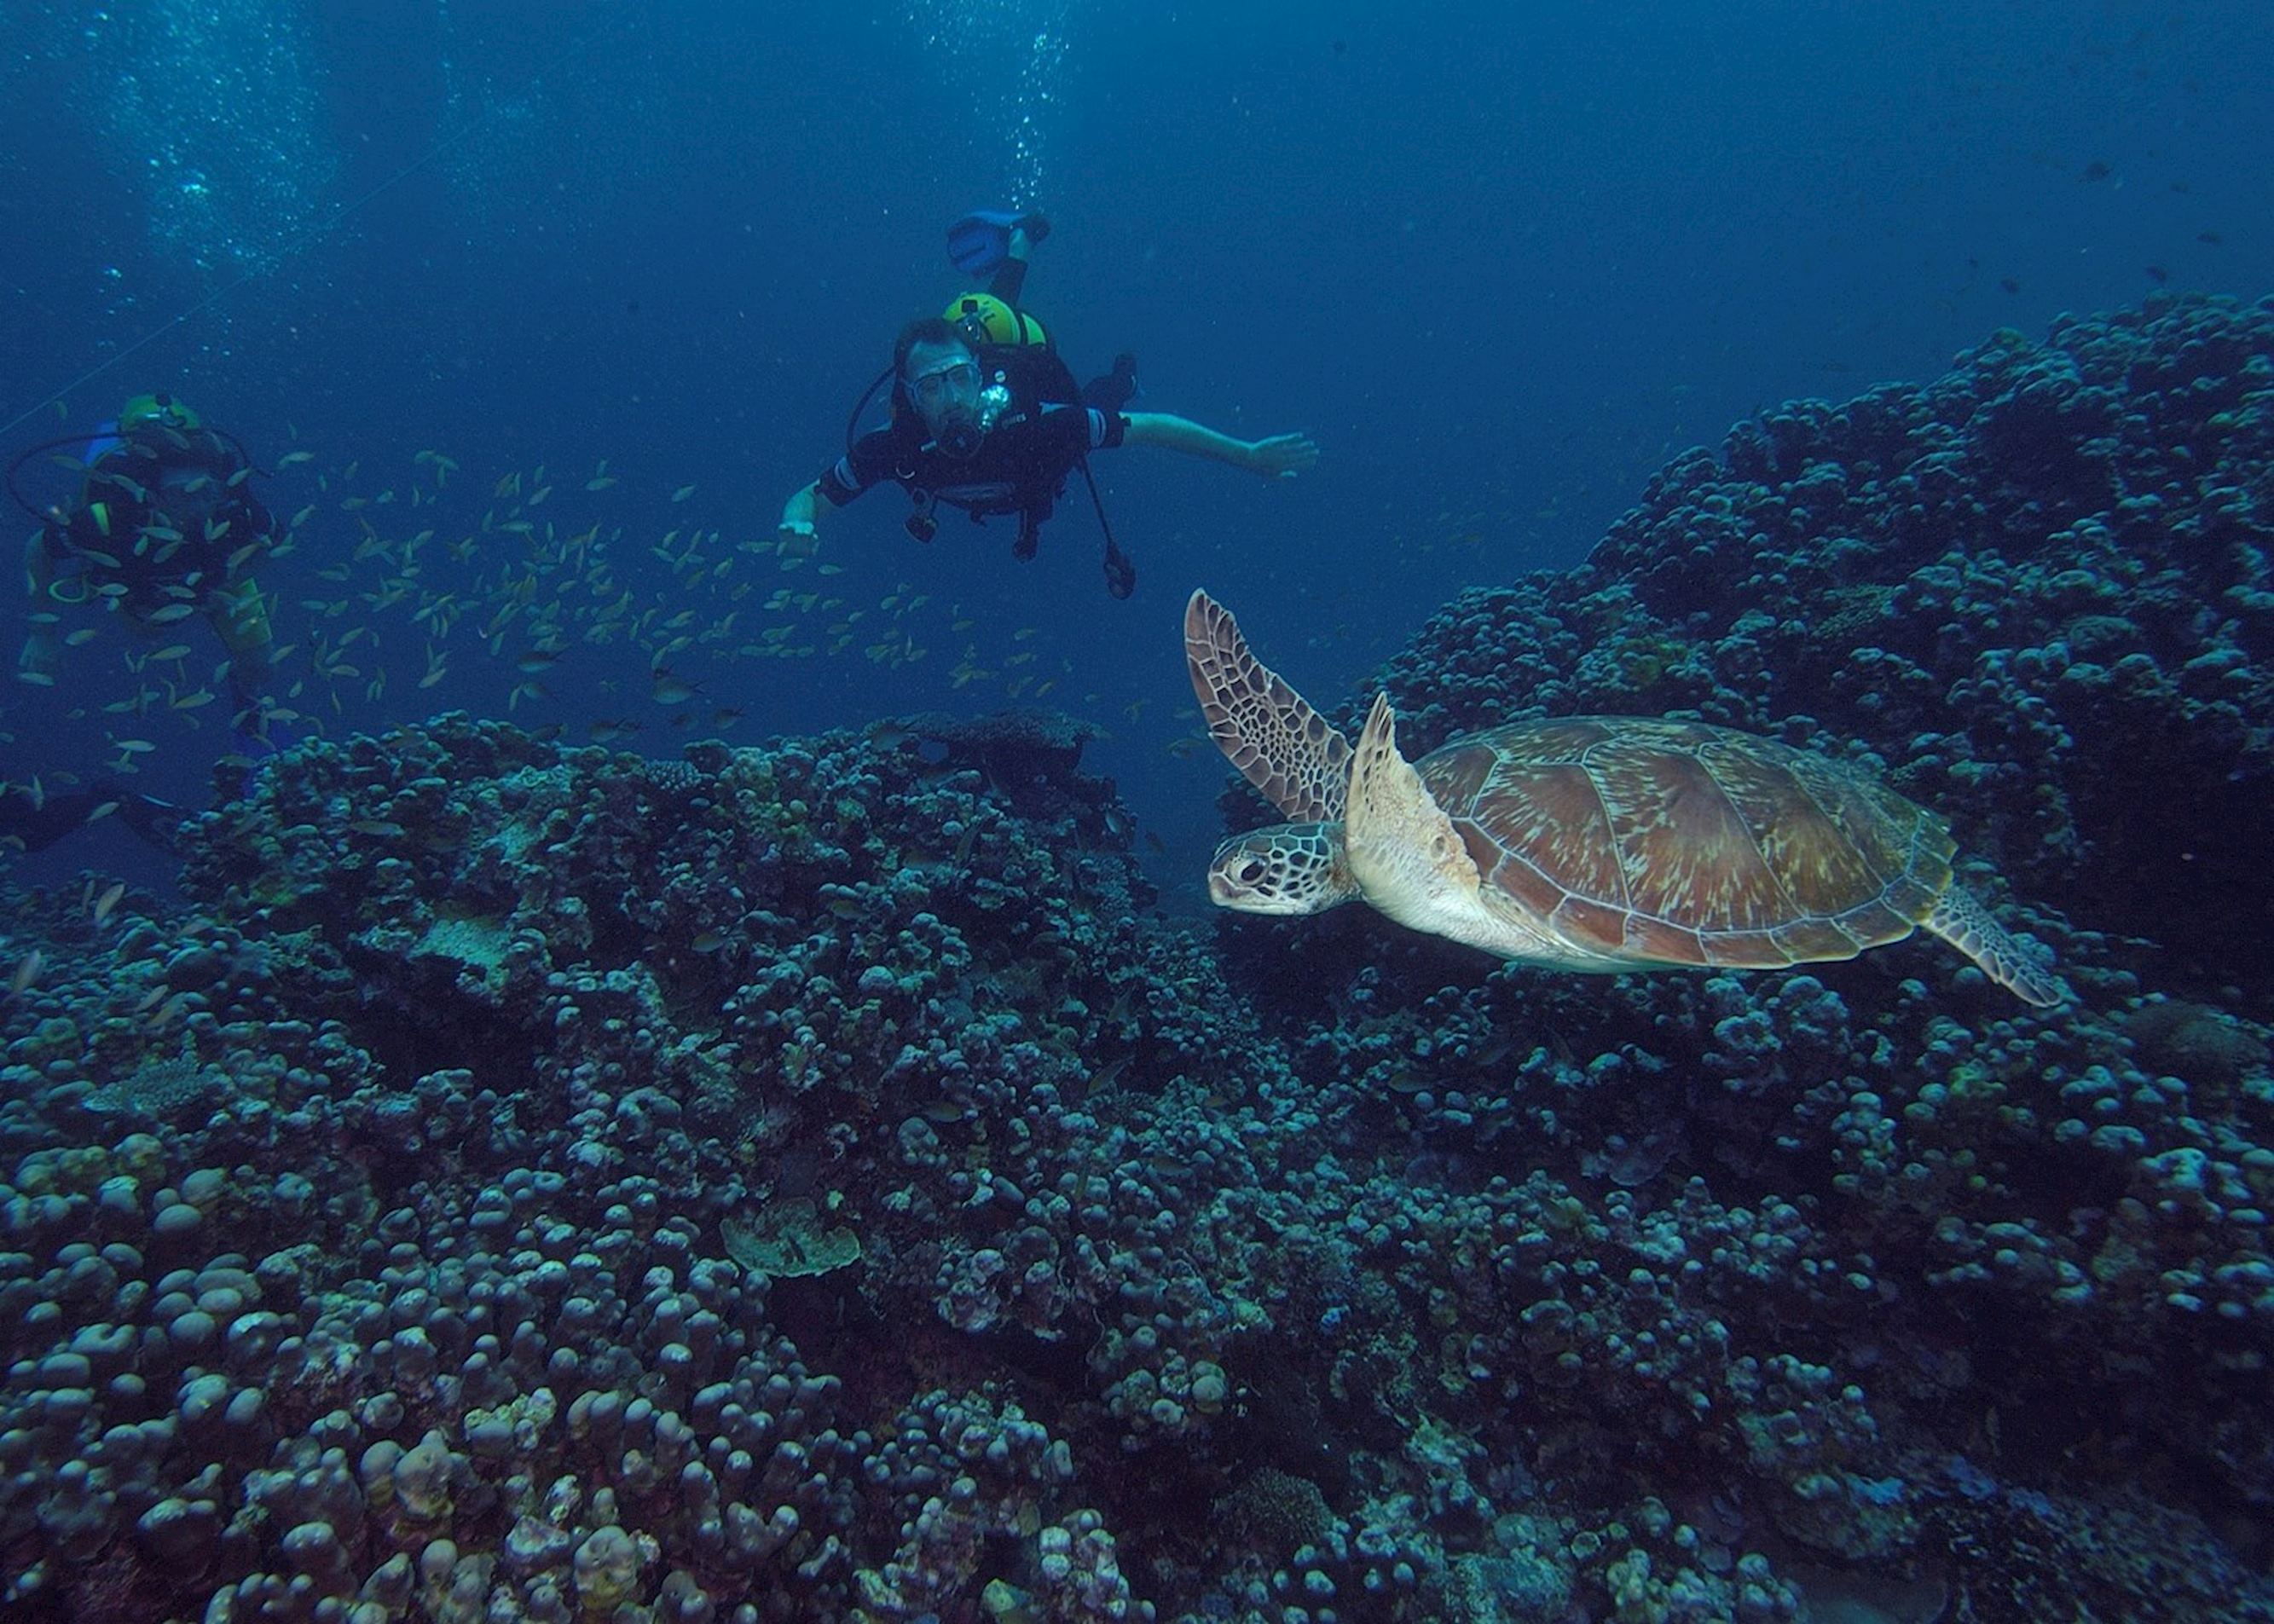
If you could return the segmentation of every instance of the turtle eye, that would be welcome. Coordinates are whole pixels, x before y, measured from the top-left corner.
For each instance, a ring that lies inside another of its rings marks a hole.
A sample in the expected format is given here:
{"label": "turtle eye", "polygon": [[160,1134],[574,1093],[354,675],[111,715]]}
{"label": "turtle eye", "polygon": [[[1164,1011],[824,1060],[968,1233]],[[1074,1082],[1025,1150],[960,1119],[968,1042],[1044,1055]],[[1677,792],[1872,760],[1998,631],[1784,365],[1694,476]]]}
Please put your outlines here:
{"label": "turtle eye", "polygon": [[1242,884],[1251,886],[1258,885],[1266,873],[1264,865],[1255,859],[1248,859],[1241,864],[1237,877]]}

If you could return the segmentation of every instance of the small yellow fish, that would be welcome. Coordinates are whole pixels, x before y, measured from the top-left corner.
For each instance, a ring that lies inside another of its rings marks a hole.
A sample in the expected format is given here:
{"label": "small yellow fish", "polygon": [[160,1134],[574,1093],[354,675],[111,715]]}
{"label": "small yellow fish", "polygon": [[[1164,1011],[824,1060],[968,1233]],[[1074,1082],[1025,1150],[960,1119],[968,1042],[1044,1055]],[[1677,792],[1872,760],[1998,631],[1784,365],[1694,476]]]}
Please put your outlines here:
{"label": "small yellow fish", "polygon": [[680,487],[674,492],[670,499],[673,503],[682,503],[693,494],[697,488],[696,484],[689,484]]}
{"label": "small yellow fish", "polygon": [[305,450],[297,450],[287,454],[279,459],[279,469],[299,465],[313,460],[313,453]]}
{"label": "small yellow fish", "polygon": [[195,613],[194,604],[177,602],[162,606],[145,617],[149,623],[154,625],[169,624],[184,619]]}
{"label": "small yellow fish", "polygon": [[1080,1091],[1077,1099],[1084,1098],[1113,1089],[1132,1062],[1132,1056],[1126,1055],[1116,1058],[1092,1073]]}
{"label": "small yellow fish", "polygon": [[109,885],[94,903],[92,912],[93,921],[99,926],[105,921],[124,895],[127,888],[123,881]]}
{"label": "small yellow fish", "polygon": [[9,991],[11,997],[21,996],[36,981],[44,966],[44,955],[40,949],[34,948],[19,963],[11,979]]}

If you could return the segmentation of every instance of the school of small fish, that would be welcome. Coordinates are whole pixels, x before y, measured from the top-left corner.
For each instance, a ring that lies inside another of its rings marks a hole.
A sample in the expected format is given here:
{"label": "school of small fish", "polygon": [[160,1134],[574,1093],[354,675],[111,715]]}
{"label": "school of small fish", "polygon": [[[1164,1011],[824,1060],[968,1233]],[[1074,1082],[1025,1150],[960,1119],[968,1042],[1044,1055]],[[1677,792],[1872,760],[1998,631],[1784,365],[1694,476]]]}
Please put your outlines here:
{"label": "school of small fish", "polygon": [[[1000,628],[899,581],[864,603],[846,595],[847,567],[824,559],[817,544],[784,544],[770,530],[740,538],[696,518],[697,482],[655,492],[656,508],[690,515],[651,535],[606,510],[640,499],[603,460],[580,478],[540,465],[497,475],[484,490],[445,452],[418,449],[396,478],[382,479],[358,459],[326,468],[312,449],[298,446],[276,459],[273,506],[281,511],[293,484],[314,485],[271,540],[248,542],[230,555],[230,575],[257,571],[274,634],[268,714],[298,733],[383,727],[389,692],[501,710],[536,727],[564,731],[552,686],[572,673],[579,687],[578,726],[594,744],[618,744],[652,726],[723,732],[742,719],[746,707],[714,697],[725,669],[742,662],[861,659],[893,671],[929,659],[941,645],[959,649],[945,681],[1009,703],[1047,700],[1073,673],[1068,659],[1051,671],[1034,645],[1037,626]],[[162,588],[169,601],[136,613],[137,635],[110,635],[88,608],[123,609],[124,588],[97,586],[60,642],[95,658],[117,647],[126,678],[109,695],[74,673],[79,709],[110,719],[107,771],[129,774],[163,741],[159,724],[195,731],[228,689],[224,651],[186,622],[208,608],[189,587]],[[623,676],[625,649],[645,656],[649,677],[643,695]],[[177,545],[180,538],[154,524],[137,541]],[[1194,714],[1190,735],[1171,747],[1184,755],[1201,742]],[[619,701],[591,716],[593,688]],[[595,649],[618,651],[577,669]],[[34,620],[61,622],[43,607]]]}

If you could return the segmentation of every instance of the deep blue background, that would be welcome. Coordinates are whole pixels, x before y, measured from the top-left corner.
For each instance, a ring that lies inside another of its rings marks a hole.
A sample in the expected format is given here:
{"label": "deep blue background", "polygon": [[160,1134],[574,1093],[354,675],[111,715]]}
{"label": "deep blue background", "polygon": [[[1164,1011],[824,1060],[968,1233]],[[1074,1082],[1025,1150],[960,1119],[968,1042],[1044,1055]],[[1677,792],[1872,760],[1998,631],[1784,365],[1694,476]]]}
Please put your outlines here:
{"label": "deep blue background", "polygon": [[[1153,451],[1097,459],[1113,519],[1143,578],[1133,602],[1109,601],[1078,489],[1030,567],[1008,558],[1009,531],[949,523],[929,549],[902,536],[903,500],[882,491],[824,527],[830,578],[745,553],[705,594],[755,581],[729,647],[779,619],[757,611],[778,585],[825,590],[870,613],[847,651],[795,660],[674,659],[747,740],[922,708],[989,709],[1020,673],[1115,733],[1095,755],[1173,849],[1174,904],[1191,906],[1222,768],[1192,737],[1176,616],[1196,583],[1233,605],[1267,658],[1322,701],[1340,696],[1453,591],[1579,557],[1664,459],[1764,404],[1927,376],[1997,328],[2137,302],[2153,280],[2255,297],[2274,286],[2274,9],[2255,4],[1756,4],[1130,6],[1083,0],[801,4],[128,0],[107,9],[13,6],[0,92],[0,283],[10,313],[0,381],[7,451],[106,414],[138,388],[171,387],[273,462],[292,445],[316,454],[267,487],[279,515],[317,502],[297,556],[273,568],[282,640],[305,644],[312,601],[350,599],[326,635],[366,620],[378,638],[338,700],[299,663],[304,703],[333,727],[373,727],[453,704],[500,715],[518,674],[477,636],[486,603],[448,640],[451,676],[422,691],[425,639],[403,605],[370,606],[378,567],[322,581],[365,532],[467,534],[501,475],[546,464],[556,494],[531,517],[608,534],[621,583],[713,620],[731,605],[681,589],[647,549],[674,524],[767,539],[784,497],[834,455],[847,411],[902,320],[957,291],[939,233],[965,207],[1017,199],[1054,216],[1028,294],[1082,372],[1127,347],[1141,357],[1147,404],[1248,435],[1303,426],[1325,447],[1316,474],[1284,487]],[[109,630],[72,654],[67,693],[0,693],[7,776],[87,767],[130,730],[159,743],[149,782],[194,795],[216,731],[64,711],[134,691]],[[576,648],[516,720],[646,719],[637,748],[675,748],[638,648]],[[862,653],[898,583],[933,598],[904,624],[927,658],[889,669]],[[463,465],[440,507],[405,506],[425,447]],[[473,570],[433,564],[425,588],[478,595]],[[953,683],[963,650],[994,677]],[[583,490],[600,458],[621,484]]]}

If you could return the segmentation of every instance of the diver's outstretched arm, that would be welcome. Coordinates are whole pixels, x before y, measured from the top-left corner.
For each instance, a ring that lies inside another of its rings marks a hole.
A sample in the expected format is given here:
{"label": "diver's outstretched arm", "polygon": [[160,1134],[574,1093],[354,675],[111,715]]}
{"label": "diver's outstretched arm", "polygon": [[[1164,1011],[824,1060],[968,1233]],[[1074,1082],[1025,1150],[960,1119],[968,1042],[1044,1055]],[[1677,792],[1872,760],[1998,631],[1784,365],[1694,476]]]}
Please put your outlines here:
{"label": "diver's outstretched arm", "polygon": [[1317,445],[1306,433],[1294,432],[1249,441],[1240,440],[1172,413],[1125,413],[1127,425],[1124,443],[1155,445],[1247,470],[1267,478],[1291,478],[1315,465],[1319,455]]}

